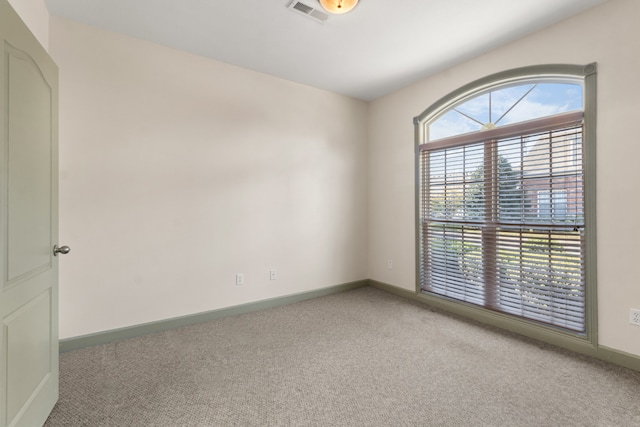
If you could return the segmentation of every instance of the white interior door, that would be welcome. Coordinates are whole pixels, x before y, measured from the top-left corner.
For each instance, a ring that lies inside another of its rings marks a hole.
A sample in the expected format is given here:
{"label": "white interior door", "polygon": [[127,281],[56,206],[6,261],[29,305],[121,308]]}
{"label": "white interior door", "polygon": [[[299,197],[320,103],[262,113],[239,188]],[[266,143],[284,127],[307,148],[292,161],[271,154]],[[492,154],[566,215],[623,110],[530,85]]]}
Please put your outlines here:
{"label": "white interior door", "polygon": [[0,1],[0,238],[0,426],[38,426],[43,424],[57,400],[58,394],[58,257],[54,256],[53,248],[57,241],[58,220],[57,215],[57,67],[27,28],[6,0]]}

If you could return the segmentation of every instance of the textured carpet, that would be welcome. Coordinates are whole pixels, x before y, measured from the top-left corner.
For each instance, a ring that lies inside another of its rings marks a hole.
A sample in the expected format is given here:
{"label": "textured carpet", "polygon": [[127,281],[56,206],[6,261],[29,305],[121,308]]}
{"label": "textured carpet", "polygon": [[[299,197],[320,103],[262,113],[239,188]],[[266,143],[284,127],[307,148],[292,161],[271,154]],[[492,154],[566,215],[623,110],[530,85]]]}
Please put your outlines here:
{"label": "textured carpet", "polygon": [[561,350],[434,311],[422,305],[368,287],[277,308],[227,318],[60,355],[60,399],[45,426],[481,426],[640,426],[640,373]]}

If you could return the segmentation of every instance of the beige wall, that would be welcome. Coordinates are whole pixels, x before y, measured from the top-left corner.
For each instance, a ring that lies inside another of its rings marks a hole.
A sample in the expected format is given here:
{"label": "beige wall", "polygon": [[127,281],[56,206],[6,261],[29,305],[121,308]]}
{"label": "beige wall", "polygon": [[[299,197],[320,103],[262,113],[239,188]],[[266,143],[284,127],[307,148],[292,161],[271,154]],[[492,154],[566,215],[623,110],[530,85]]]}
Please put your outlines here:
{"label": "beige wall", "polygon": [[[51,17],[51,52],[60,69],[60,240],[73,249],[60,263],[60,337],[65,338],[312,290],[366,278],[366,131],[367,103],[319,90],[63,19]],[[245,273],[245,286],[235,286],[235,273]],[[269,268],[278,269],[277,281],[269,281]]]}
{"label": "beige wall", "polygon": [[43,0],[8,0],[8,1],[38,40],[43,47],[47,50],[49,49],[49,15],[48,10]]}
{"label": "beige wall", "polygon": [[[499,49],[495,50],[371,103],[369,119],[369,169],[369,277],[411,290],[415,289],[414,178],[414,143],[412,118],[443,96],[465,84],[490,74],[522,66],[550,63],[586,64],[592,62],[598,62],[597,204],[599,340],[602,345],[640,356],[640,327],[629,325],[629,308],[640,308],[640,276],[637,269],[640,256],[640,228],[636,227],[640,208],[640,177],[636,161],[640,156],[640,144],[635,137],[640,106],[640,55],[640,27],[636,24],[640,13],[640,3],[636,0],[611,0],[602,6]],[[394,259],[393,271],[386,268],[386,259]]]}

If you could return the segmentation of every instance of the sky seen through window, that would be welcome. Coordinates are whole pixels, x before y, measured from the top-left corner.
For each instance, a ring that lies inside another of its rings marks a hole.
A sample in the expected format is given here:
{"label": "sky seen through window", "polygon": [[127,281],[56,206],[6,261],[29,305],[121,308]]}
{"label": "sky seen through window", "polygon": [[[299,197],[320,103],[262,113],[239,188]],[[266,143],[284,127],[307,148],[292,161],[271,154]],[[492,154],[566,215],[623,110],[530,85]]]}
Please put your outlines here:
{"label": "sky seen through window", "polygon": [[562,83],[527,83],[522,85],[504,87],[475,97],[458,104],[448,110],[442,115],[430,123],[428,127],[428,133],[430,141],[481,130],[483,126],[488,127],[500,126],[583,109],[582,87],[580,84]]}

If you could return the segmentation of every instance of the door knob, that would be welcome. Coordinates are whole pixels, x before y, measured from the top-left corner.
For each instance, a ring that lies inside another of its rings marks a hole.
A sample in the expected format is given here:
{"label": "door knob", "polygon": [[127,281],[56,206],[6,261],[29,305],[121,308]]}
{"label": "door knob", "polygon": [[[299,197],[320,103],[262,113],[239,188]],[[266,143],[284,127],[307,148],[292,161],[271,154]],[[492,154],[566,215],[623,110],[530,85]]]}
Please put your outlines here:
{"label": "door knob", "polygon": [[59,254],[67,254],[71,251],[70,247],[66,246],[59,247],[56,245],[54,245],[53,252],[54,256],[56,256]]}

